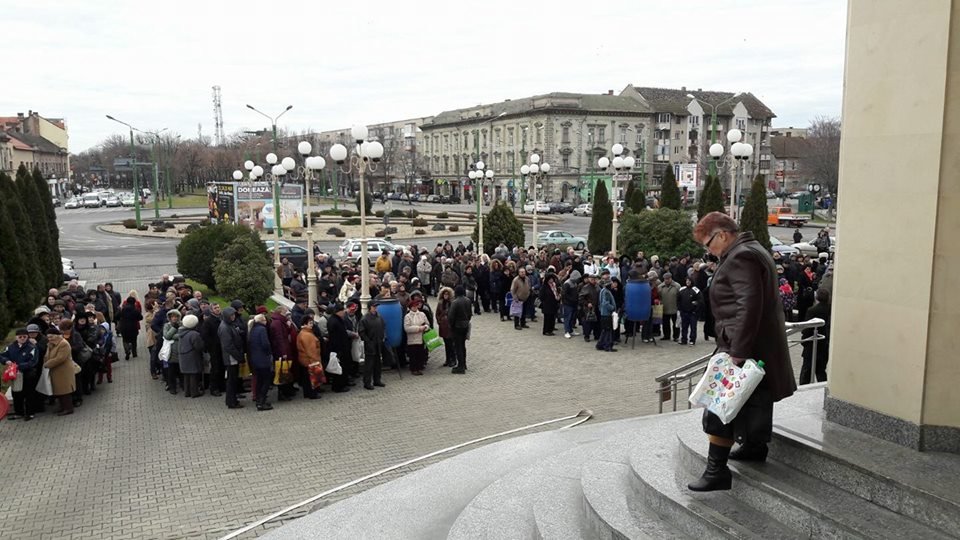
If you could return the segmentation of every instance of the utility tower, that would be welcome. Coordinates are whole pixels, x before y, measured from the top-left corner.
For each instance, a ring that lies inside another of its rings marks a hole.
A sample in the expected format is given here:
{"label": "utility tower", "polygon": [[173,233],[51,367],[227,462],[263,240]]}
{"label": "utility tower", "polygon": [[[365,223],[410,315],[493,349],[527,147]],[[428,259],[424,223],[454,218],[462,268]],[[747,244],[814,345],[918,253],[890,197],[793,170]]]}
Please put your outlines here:
{"label": "utility tower", "polygon": [[214,139],[217,146],[224,145],[223,121],[221,101],[221,88],[218,84],[212,87],[213,93],[214,114],[215,128]]}

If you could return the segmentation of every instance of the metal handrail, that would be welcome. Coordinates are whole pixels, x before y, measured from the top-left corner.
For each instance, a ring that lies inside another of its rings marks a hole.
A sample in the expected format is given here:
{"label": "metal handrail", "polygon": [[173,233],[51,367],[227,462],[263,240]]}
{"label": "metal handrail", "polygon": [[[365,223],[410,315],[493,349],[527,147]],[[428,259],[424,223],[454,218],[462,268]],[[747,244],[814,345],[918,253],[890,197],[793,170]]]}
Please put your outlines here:
{"label": "metal handrail", "polygon": [[[693,379],[701,376],[707,362],[714,356],[712,352],[662,374],[654,379],[658,386],[655,392],[659,395],[658,404],[659,412],[663,413],[663,403],[668,400],[672,400],[672,410],[677,411],[677,390],[682,383],[687,382],[687,396],[691,395],[693,388]],[[793,323],[789,322],[785,323],[785,333],[788,338],[793,335],[811,328],[822,328],[826,322],[818,317],[807,321]],[[807,342],[815,342],[826,337],[815,331],[812,336],[795,340],[788,340],[788,348]],[[812,352],[812,366],[816,365],[817,349],[814,345]],[[692,408],[687,400],[687,409]]]}

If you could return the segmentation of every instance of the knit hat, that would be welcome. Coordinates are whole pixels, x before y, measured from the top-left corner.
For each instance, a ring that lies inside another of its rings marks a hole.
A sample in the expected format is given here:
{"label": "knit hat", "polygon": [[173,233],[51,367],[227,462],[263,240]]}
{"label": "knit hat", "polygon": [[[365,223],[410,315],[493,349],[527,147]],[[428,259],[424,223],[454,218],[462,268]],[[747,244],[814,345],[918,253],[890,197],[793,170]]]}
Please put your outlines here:
{"label": "knit hat", "polygon": [[46,306],[40,306],[34,310],[34,315],[50,314],[50,309]]}
{"label": "knit hat", "polygon": [[255,312],[257,314],[267,314],[268,312],[267,308],[265,306],[261,305],[256,307]]}
{"label": "knit hat", "polygon": [[27,325],[26,330],[29,333],[39,333],[40,331],[40,327],[36,324],[31,324]]}
{"label": "knit hat", "polygon": [[194,314],[189,314],[183,318],[183,326],[189,329],[195,328],[199,324],[199,320]]}

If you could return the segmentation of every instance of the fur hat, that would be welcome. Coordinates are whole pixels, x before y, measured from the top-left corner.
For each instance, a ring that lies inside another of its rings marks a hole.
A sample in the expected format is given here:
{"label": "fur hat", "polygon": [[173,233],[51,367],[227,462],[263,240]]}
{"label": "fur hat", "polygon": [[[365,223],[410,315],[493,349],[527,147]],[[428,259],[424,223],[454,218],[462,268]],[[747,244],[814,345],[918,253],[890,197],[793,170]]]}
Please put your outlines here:
{"label": "fur hat", "polygon": [[183,319],[182,325],[186,328],[191,329],[195,328],[198,324],[199,320],[196,316],[192,314],[187,314]]}

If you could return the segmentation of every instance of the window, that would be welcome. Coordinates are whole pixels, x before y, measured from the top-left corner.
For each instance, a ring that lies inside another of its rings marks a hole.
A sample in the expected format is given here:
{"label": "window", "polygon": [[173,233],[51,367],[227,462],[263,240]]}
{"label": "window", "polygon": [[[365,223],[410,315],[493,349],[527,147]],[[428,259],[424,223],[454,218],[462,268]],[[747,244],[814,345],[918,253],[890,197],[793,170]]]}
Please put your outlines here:
{"label": "window", "polygon": [[682,117],[681,116],[677,116],[676,118],[675,116],[675,123],[678,125],[680,125],[682,121]]}
{"label": "window", "polygon": [[469,135],[467,132],[463,132],[463,137],[464,145],[463,147],[465,150],[469,148]]}
{"label": "window", "polygon": [[681,130],[680,132],[679,130],[674,132],[674,140],[680,140],[681,136]]}
{"label": "window", "polygon": [[605,144],[605,126],[598,126],[597,136],[598,140],[598,144],[601,145]]}
{"label": "window", "polygon": [[792,160],[791,163],[791,170],[797,170],[797,160]]}
{"label": "window", "polygon": [[562,129],[562,135],[561,142],[564,144],[569,144],[570,142],[570,128],[566,126],[565,125]]}
{"label": "window", "polygon": [[450,148],[449,147],[449,135],[444,134],[444,152],[449,152]]}
{"label": "window", "polygon": [[746,129],[746,119],[738,118],[736,120],[736,127],[742,131]]}
{"label": "window", "polygon": [[679,153],[680,147],[676,146],[675,145],[673,149],[674,151],[674,155],[680,154]]}
{"label": "window", "polygon": [[542,144],[542,140],[543,126],[538,126],[536,127],[535,128],[535,144],[539,145]]}
{"label": "window", "polygon": [[670,113],[658,113],[658,123],[669,123],[670,121],[670,117],[671,117]]}
{"label": "window", "polygon": [[486,130],[481,131],[482,143],[482,147],[486,149],[487,143],[487,134]]}
{"label": "window", "polygon": [[595,129],[592,125],[588,127],[587,138],[587,144],[591,145],[595,144],[596,140],[595,135]]}
{"label": "window", "polygon": [[643,133],[642,129],[638,129],[636,133],[637,137],[636,140],[637,144],[641,144],[643,141]]}
{"label": "window", "polygon": [[621,127],[620,130],[620,137],[619,142],[623,144],[627,144],[628,140],[627,139],[627,127]]}
{"label": "window", "polygon": [[509,127],[507,133],[507,143],[509,147],[513,147],[515,144],[515,128],[513,127]]}
{"label": "window", "polygon": [[494,131],[495,135],[495,145],[498,147],[502,146],[502,136],[501,129],[497,127]]}
{"label": "window", "polygon": [[699,126],[701,121],[701,117],[699,116],[691,116],[689,117],[688,118],[690,127],[691,126]]}
{"label": "window", "polygon": [[449,171],[449,157],[444,155],[443,160],[443,173],[448,175]]}
{"label": "window", "polygon": [[562,162],[561,165],[563,170],[565,170],[569,169],[569,154],[563,154],[561,157]]}
{"label": "window", "polygon": [[[459,146],[459,135],[458,133],[453,135],[453,143],[454,149],[458,148]],[[466,137],[464,137],[465,143],[466,141]]]}
{"label": "window", "polygon": [[528,126],[522,126],[521,129],[521,147],[525,149],[527,142],[527,136]]}

